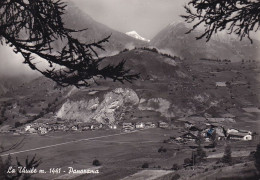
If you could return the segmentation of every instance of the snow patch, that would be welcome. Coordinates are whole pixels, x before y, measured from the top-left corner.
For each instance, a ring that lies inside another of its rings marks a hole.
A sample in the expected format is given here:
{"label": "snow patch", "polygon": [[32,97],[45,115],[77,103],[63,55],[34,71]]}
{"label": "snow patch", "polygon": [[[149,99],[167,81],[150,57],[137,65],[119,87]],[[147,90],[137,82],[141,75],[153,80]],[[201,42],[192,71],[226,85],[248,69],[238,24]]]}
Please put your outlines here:
{"label": "snow patch", "polygon": [[129,31],[131,32],[127,32],[126,35],[130,36],[137,39],[148,42],[149,42],[151,41],[141,36],[135,31]]}

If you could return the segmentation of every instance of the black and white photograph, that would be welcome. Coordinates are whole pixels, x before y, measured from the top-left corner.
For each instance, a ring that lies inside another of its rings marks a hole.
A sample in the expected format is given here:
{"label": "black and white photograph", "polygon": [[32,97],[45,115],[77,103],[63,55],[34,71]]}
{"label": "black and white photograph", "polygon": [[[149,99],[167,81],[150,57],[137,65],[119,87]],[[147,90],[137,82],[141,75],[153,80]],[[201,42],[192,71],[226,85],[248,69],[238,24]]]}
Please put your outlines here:
{"label": "black and white photograph", "polygon": [[260,10],[260,0],[0,0],[0,180],[260,180]]}

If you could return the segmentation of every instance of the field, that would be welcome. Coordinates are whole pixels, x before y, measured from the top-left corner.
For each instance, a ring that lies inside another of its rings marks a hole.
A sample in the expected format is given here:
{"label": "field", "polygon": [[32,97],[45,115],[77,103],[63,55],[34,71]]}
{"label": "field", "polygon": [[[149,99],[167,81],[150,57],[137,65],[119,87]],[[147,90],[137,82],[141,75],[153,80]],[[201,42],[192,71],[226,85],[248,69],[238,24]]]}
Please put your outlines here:
{"label": "field", "polygon": [[[159,129],[150,129],[141,131],[126,134],[111,136],[114,134],[118,134],[121,132],[111,131],[98,131],[74,133],[69,134],[65,133],[57,133],[46,136],[31,135],[25,136],[24,145],[20,148],[7,153],[13,153],[20,150],[22,153],[13,154],[12,157],[18,157],[21,162],[28,156],[32,157],[35,153],[44,162],[38,167],[47,171],[51,168],[62,168],[62,170],[66,170],[70,167],[84,169],[92,167],[92,161],[97,158],[102,163],[101,176],[105,174],[108,170],[113,175],[112,171],[116,172],[118,168],[122,169],[117,175],[119,179],[131,172],[136,172],[140,170],[143,163],[146,162],[152,167],[171,168],[173,160],[176,162],[176,157],[178,153],[174,151],[173,145],[163,144],[163,140],[173,135],[172,131]],[[6,140],[10,143],[14,142],[23,137],[17,137],[5,135],[0,138]],[[65,142],[71,142],[67,144],[25,152],[22,151],[61,143]],[[156,151],[162,146],[169,150],[165,154],[161,154]],[[53,178],[62,175],[44,174],[44,179]],[[87,138],[94,138],[90,140],[83,140],[79,142],[72,142],[80,139],[85,139]],[[34,177],[41,177],[41,175],[39,174]],[[96,139],[94,137],[102,137]],[[168,160],[172,157],[172,161]],[[112,135],[107,137],[103,136]]]}
{"label": "field", "polygon": [[[15,163],[15,156],[23,163],[26,156],[32,157],[35,153],[39,159],[40,157],[42,162],[38,169],[44,169],[47,174],[37,174],[32,177],[37,179],[41,178],[46,179],[60,178],[63,179],[65,174],[68,174],[68,167],[72,167],[75,169],[83,169],[96,168],[92,164],[93,160],[97,159],[101,162],[101,166],[97,167],[100,173],[96,174],[79,175],[71,174],[67,176],[74,179],[121,179],[134,174],[143,170],[142,166],[145,162],[149,164],[148,170],[169,170],[173,173],[171,169],[174,164],[182,165],[185,158],[190,158],[192,149],[185,145],[163,143],[163,140],[167,139],[172,136],[179,136],[178,129],[173,129],[169,130],[165,129],[153,128],[155,129],[147,129],[140,131],[125,133],[119,131],[103,130],[83,132],[67,133],[62,132],[58,133],[52,133],[45,136],[33,135],[19,136],[7,135],[1,135],[1,139],[6,140],[2,143],[6,145],[16,142],[20,139],[25,138],[22,146],[9,152]],[[256,145],[256,140],[249,142],[235,142],[231,143],[234,151],[240,151],[241,147],[245,147],[244,150],[250,152],[254,150]],[[220,143],[217,151],[207,150],[207,154],[211,157],[224,151],[224,147]],[[61,174],[53,174],[49,172],[50,168],[61,168]],[[159,153],[158,150],[161,146],[168,150],[164,153]],[[2,152],[1,156],[5,159],[8,156]]]}

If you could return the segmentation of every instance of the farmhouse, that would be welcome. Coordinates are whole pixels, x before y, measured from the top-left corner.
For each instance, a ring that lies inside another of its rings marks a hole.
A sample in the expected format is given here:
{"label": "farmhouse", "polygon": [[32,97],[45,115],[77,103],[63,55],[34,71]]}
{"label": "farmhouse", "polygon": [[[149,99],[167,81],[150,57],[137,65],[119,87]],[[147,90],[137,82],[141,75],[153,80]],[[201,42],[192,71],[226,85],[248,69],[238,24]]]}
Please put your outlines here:
{"label": "farmhouse", "polygon": [[91,129],[92,128],[88,125],[83,127],[82,126],[82,131],[86,131]]}
{"label": "farmhouse", "polygon": [[26,125],[25,128],[26,133],[27,132],[27,130],[28,132],[31,127],[31,125]]}
{"label": "farmhouse", "polygon": [[145,128],[155,128],[156,126],[154,123],[150,122],[146,122],[145,124]]}
{"label": "farmhouse", "polygon": [[184,134],[179,138],[185,139],[191,141],[195,141],[197,138],[198,137],[193,134],[189,132],[189,133]]}
{"label": "farmhouse", "polygon": [[124,122],[123,124],[123,128],[131,127],[134,126],[134,125],[135,124],[131,123]]}
{"label": "farmhouse", "polygon": [[78,127],[77,126],[73,126],[72,125],[71,130],[76,131],[78,130]]}
{"label": "farmhouse", "polygon": [[111,129],[117,129],[117,125],[115,124],[110,124],[109,127]]}
{"label": "farmhouse", "polygon": [[137,122],[135,125],[136,129],[143,129],[145,126],[146,125],[142,122]]}
{"label": "farmhouse", "polygon": [[215,129],[218,140],[221,140],[226,138],[226,134],[227,134],[224,128],[222,127],[218,127]]}
{"label": "farmhouse", "polygon": [[32,134],[36,134],[37,132],[37,130],[33,128],[29,128],[31,129],[28,129],[27,133],[28,132]]}
{"label": "farmhouse", "polygon": [[216,82],[216,86],[219,87],[226,87],[226,85],[227,87],[226,82]]}
{"label": "farmhouse", "polygon": [[194,125],[188,121],[187,120],[184,124],[185,128],[189,129]]}
{"label": "farmhouse", "polygon": [[235,133],[234,132],[229,134],[228,135],[228,139],[233,140],[239,140],[248,141],[252,140],[252,135],[245,133],[239,133],[241,132]]}
{"label": "farmhouse", "polygon": [[228,134],[233,133],[239,133],[239,130],[232,128],[228,129],[227,128],[227,132]]}
{"label": "farmhouse", "polygon": [[132,123],[123,123],[123,130],[128,131],[130,131],[135,129],[135,125]]}
{"label": "farmhouse", "polygon": [[103,126],[103,124],[94,124],[90,126],[90,129],[93,130],[97,130],[102,128]]}
{"label": "farmhouse", "polygon": [[38,130],[40,133],[41,134],[47,134],[48,131],[46,127],[39,127]]}
{"label": "farmhouse", "polygon": [[159,122],[158,125],[159,128],[169,128],[169,124],[165,122]]}

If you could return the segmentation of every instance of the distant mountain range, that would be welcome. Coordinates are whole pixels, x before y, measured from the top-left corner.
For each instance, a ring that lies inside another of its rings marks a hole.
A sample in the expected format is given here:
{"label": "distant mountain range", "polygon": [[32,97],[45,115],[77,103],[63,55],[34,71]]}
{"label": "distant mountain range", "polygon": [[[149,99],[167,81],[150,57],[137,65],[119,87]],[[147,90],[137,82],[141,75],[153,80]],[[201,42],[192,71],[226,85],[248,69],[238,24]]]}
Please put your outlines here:
{"label": "distant mountain range", "polygon": [[126,34],[115,30],[107,26],[96,21],[77,7],[72,3],[68,1],[68,5],[66,11],[63,18],[65,23],[65,26],[69,28],[76,29],[83,29],[87,28],[87,30],[79,33],[74,33],[76,37],[82,41],[82,42],[93,43],[91,42],[96,42],[110,35],[111,35],[109,42],[104,44],[105,50],[106,51],[99,51],[100,56],[101,55],[114,55],[126,48],[131,49],[135,47],[139,47],[146,46],[147,42],[132,37],[127,35]]}
{"label": "distant mountain range", "polygon": [[212,39],[208,42],[206,42],[206,39],[196,40],[196,37],[200,36],[204,32],[200,30],[193,31],[186,35],[190,28],[186,23],[179,22],[181,23],[173,23],[169,25],[161,31],[151,40],[150,45],[156,47],[156,48],[170,51],[173,54],[180,57],[188,59],[199,59],[203,58],[214,59],[228,59],[234,61],[242,60],[243,59],[247,60],[252,59],[256,60],[259,58],[259,54],[260,42],[255,39],[252,45],[249,40],[245,39],[242,41],[237,40],[234,36],[221,34],[213,35]]}

